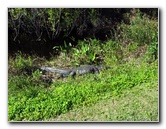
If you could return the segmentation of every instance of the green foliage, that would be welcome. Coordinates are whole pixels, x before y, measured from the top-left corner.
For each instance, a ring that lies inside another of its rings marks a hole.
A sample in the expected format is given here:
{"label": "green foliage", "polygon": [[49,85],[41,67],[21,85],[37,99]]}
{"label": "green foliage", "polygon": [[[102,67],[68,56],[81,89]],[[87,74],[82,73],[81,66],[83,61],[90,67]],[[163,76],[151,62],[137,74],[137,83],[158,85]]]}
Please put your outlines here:
{"label": "green foliage", "polygon": [[147,50],[148,57],[153,60],[156,60],[158,57],[158,42],[152,42],[149,46]]}
{"label": "green foliage", "polygon": [[141,12],[138,12],[136,15],[131,17],[130,19],[130,23],[131,24],[127,25],[123,23],[119,26],[120,31],[121,29],[120,37],[121,35],[120,41],[124,43],[133,42],[137,42],[139,46],[140,45],[149,44],[152,42],[158,42],[158,22],[156,20],[152,20],[147,17],[146,15],[142,15]]}
{"label": "green foliage", "polygon": [[34,80],[38,80],[39,79],[42,72],[38,70],[34,71],[32,74],[32,78],[33,76]]}
{"label": "green foliage", "polygon": [[99,100],[97,103],[93,104],[93,105],[76,108],[64,114],[59,115],[59,116],[54,118],[50,118],[49,120],[54,121],[104,121],[113,122],[117,121],[118,122],[122,122],[140,121],[140,122],[144,121],[148,122],[153,121],[159,121],[158,98],[158,93],[156,90],[158,87],[158,83],[155,81],[152,82],[144,83],[140,84],[142,85],[137,85],[129,90],[125,90],[121,93],[121,97],[114,96],[110,98],[107,98],[103,100]]}
{"label": "green foliage", "polygon": [[[48,32],[44,34],[50,39],[53,40],[58,37],[60,33],[64,34],[62,38],[64,37],[68,37],[75,27],[76,27],[79,33],[81,34],[84,30],[84,29],[87,25],[88,21],[91,22],[96,25],[99,19],[97,19],[97,15],[98,11],[94,11],[98,9],[83,9],[77,8],[73,9],[69,8],[9,8],[9,23],[8,21],[9,26],[13,29],[15,29],[16,33],[9,38],[11,38],[15,40],[18,36],[23,37],[25,34],[27,37],[26,36],[27,40],[29,35],[37,37],[34,40],[40,41],[42,38],[42,33],[43,35],[44,31]],[[23,30],[22,33],[23,34],[19,33],[20,29]],[[83,20],[82,15],[84,15],[84,19]],[[22,26],[27,26],[25,27],[27,28],[23,27]]]}
{"label": "green foliage", "polygon": [[99,11],[93,8],[91,10],[90,8],[89,14],[90,20],[94,27],[95,26],[96,28],[97,24],[100,24],[98,23],[99,19],[97,15],[100,14],[96,12]]}
{"label": "green foliage", "polygon": [[32,73],[32,78],[31,76],[19,75],[14,76],[10,78],[8,82],[9,86],[9,92],[15,93],[16,92],[25,89],[29,89],[31,86],[33,89],[33,85],[34,87],[37,86],[42,87],[47,84],[43,83],[45,82],[39,81],[39,80],[41,73],[42,72],[39,72],[38,70]]}
{"label": "green foliage", "polygon": [[[105,99],[114,96],[121,96],[122,90],[129,89],[137,85],[144,83],[153,81],[158,80],[157,71],[158,73],[157,60],[152,66],[143,62],[139,66],[134,62],[118,65],[118,66],[108,70],[100,73],[101,74],[96,76],[92,75],[82,76],[75,79],[69,78],[65,81],[56,81],[51,85],[50,89],[44,88],[42,87],[43,83],[41,82],[36,83],[34,80],[38,74],[38,72],[34,73],[33,77],[28,78],[23,76],[19,77],[15,76],[15,77],[9,79],[9,92],[8,115],[8,119],[17,121],[26,120],[30,121],[45,120],[58,115],[66,112],[74,108],[81,106],[89,106],[95,103],[99,100]],[[20,90],[19,87],[21,84],[22,88]]]}
{"label": "green foliage", "polygon": [[130,52],[134,52],[138,47],[138,43],[137,42],[133,42],[134,43],[130,43],[128,46],[129,53]]}
{"label": "green foliage", "polygon": [[104,58],[104,62],[109,65],[114,66],[115,64],[115,66],[120,63],[121,63],[123,56],[122,52],[122,48],[119,43],[111,40],[109,40],[104,44],[102,45],[101,54]]}
{"label": "green foliage", "polygon": [[[115,40],[109,40],[101,44],[101,41],[94,39],[84,39],[83,41],[79,41],[77,46],[71,48],[71,52],[66,49],[70,47],[64,41],[64,47],[59,47],[55,46],[54,49],[59,49],[64,55],[63,59],[61,59],[62,63],[68,57],[73,65],[96,64],[104,63],[111,67],[110,69],[101,71],[99,75],[93,75],[89,74],[84,76],[80,76],[75,78],[68,78],[61,80],[55,80],[52,84],[48,84],[40,80],[41,72],[39,71],[33,71],[31,76],[23,75],[24,74],[19,75],[9,76],[8,83],[8,121],[30,121],[47,120],[51,118],[54,118],[59,115],[80,107],[92,106],[99,101],[115,97],[121,97],[125,96],[124,91],[130,92],[136,85],[138,87],[144,84],[150,89],[155,88],[158,81],[158,40],[157,23],[155,20],[151,20],[139,13],[134,17],[132,17],[129,25],[122,24],[119,29],[123,30],[120,32],[121,39]],[[25,57],[20,52],[11,62],[9,59],[9,66],[18,69],[26,68],[26,66],[32,66],[33,62],[31,57]],[[136,50],[142,45],[148,45],[147,54],[148,58],[152,58],[155,60],[151,63],[146,63],[146,58],[144,59],[144,55],[138,59],[134,58],[128,61],[124,62],[126,58],[125,54],[135,55]],[[128,109],[121,108],[118,112],[123,113],[116,116],[116,120],[131,119],[129,118],[135,116],[135,112],[138,112],[137,107],[141,107],[140,100],[132,102],[134,111],[129,112]],[[141,118],[148,119],[156,119],[157,115],[153,115],[147,111],[140,108],[144,111],[141,112],[142,117],[138,116],[140,118],[133,118],[136,120]],[[53,15],[54,10],[47,11],[51,17],[50,20],[51,24],[55,24],[57,19]],[[62,16],[70,16],[69,12]],[[128,115],[122,115],[127,111]],[[68,21],[68,25],[70,25],[70,21]],[[63,9],[58,11],[63,12]],[[156,106],[154,109],[156,112]],[[111,120],[113,118],[109,116]]]}
{"label": "green foliage", "polygon": [[66,60],[68,52],[67,49],[70,49],[68,48],[72,46],[70,42],[68,46],[66,43],[66,41],[64,41],[64,46],[63,47],[61,46],[54,46],[53,49],[57,50],[55,51],[60,51],[60,52],[63,56],[62,55],[63,60]]}
{"label": "green foliage", "polygon": [[98,60],[99,55],[101,55],[101,46],[99,45],[100,43],[98,40],[94,39],[90,39],[88,40],[84,39],[83,41],[79,41],[77,47],[73,48],[72,47],[71,55],[75,55],[72,57],[74,57],[73,62],[74,65],[87,64],[97,63],[97,58]]}
{"label": "green foliage", "polygon": [[62,10],[60,8],[58,12],[58,10],[56,9],[48,9],[48,20],[50,24],[51,28],[50,27],[51,31],[55,32],[57,30],[55,28],[56,26],[60,21],[59,15],[59,11],[60,11]]}
{"label": "green foliage", "polygon": [[9,11],[15,20],[17,20],[20,16],[21,15],[23,14],[21,13],[25,13],[25,9],[21,8],[17,8],[13,9],[9,9]]}
{"label": "green foliage", "polygon": [[22,69],[28,66],[32,66],[33,62],[31,58],[31,56],[25,56],[20,52],[19,51],[16,55],[15,59],[10,62],[12,66],[13,67],[17,69]]}

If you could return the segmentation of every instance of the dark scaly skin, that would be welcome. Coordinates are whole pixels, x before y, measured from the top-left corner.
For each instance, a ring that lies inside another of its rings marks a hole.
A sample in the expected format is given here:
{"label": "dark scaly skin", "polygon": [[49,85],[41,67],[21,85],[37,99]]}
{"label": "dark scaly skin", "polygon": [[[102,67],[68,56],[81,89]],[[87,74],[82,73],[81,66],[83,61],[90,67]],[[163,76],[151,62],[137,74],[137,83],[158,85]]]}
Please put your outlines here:
{"label": "dark scaly skin", "polygon": [[62,78],[66,77],[71,76],[73,77],[77,75],[79,76],[89,73],[95,74],[99,74],[99,72],[101,69],[108,68],[107,66],[100,66],[88,65],[84,65],[86,66],[76,67],[78,68],[64,69],[54,68],[48,67],[44,67],[46,66],[37,68],[42,71],[53,72],[60,74],[60,77],[58,78]]}

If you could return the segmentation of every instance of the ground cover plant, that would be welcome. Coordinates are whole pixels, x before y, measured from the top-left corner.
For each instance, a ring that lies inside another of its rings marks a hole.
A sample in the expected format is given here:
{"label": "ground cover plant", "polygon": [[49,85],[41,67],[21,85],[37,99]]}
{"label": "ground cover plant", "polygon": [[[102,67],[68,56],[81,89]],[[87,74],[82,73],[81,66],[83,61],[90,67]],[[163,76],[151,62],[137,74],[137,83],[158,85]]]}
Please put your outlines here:
{"label": "ground cover plant", "polygon": [[[59,115],[68,111],[71,109],[76,108],[82,106],[87,106],[92,105],[100,100],[107,99],[113,96],[119,96],[119,97],[123,96],[122,91],[131,89],[135,86],[145,84],[147,83],[148,87],[155,88],[157,91],[157,86],[152,84],[158,80],[156,75],[157,69],[156,65],[152,66],[143,64],[141,66],[137,66],[133,64],[121,66],[113,70],[109,70],[102,74],[95,77],[91,75],[84,77],[77,78],[76,80],[70,79],[65,80],[67,81],[59,82],[54,82],[50,87],[44,88],[44,84],[33,81],[34,77],[29,78],[22,76],[16,76],[9,80],[9,87],[14,88],[14,90],[9,88],[9,92],[12,94],[9,94],[9,119],[18,120],[46,120],[52,117]],[[158,100],[156,95],[156,102]],[[110,74],[107,77],[106,74]],[[152,120],[158,120],[156,118]]]}
{"label": "ground cover plant", "polygon": [[[49,59],[35,55],[26,54],[20,51],[9,57],[8,76],[8,120],[11,121],[159,121],[159,94],[158,77],[159,79],[158,70],[158,23],[157,19],[152,19],[145,15],[144,15],[138,10],[135,15],[130,15],[128,24],[121,22],[115,32],[114,37],[111,38],[104,41],[99,40],[95,38],[87,38],[78,40],[78,44],[76,45],[64,42],[65,46],[55,46],[51,49],[60,51],[57,56],[53,56]],[[75,67],[86,64],[106,65],[111,67],[103,70],[98,74],[89,74],[82,76],[77,76],[74,78],[70,77],[62,79],[57,79],[55,75],[46,72],[47,79],[40,78],[46,73],[36,70],[30,69],[34,66],[45,66],[66,68],[71,67]]]}

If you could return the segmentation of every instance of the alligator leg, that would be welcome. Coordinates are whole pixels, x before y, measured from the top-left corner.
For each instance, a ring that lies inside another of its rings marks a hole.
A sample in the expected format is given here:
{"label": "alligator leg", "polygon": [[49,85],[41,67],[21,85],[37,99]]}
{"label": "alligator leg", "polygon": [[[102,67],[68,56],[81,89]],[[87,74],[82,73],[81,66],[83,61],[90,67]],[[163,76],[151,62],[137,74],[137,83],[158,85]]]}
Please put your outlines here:
{"label": "alligator leg", "polygon": [[73,77],[77,76],[76,75],[76,71],[72,71],[69,75]]}
{"label": "alligator leg", "polygon": [[99,74],[100,73],[98,68],[94,68],[94,74]]}
{"label": "alligator leg", "polygon": [[76,72],[74,71],[73,71],[68,74],[60,74],[60,76],[56,79],[64,78],[70,76],[75,77],[76,76]]}
{"label": "alligator leg", "polygon": [[63,78],[63,74],[60,74],[59,78],[58,76],[57,79]]}

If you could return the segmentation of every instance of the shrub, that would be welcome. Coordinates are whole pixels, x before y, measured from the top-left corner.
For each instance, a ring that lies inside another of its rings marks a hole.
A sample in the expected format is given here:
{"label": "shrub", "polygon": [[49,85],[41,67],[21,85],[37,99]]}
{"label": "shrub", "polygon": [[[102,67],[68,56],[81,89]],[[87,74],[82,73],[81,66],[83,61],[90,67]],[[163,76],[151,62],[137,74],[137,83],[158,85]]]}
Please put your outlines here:
{"label": "shrub", "polygon": [[70,56],[71,54],[73,59],[72,63],[75,65],[86,64],[93,64],[91,63],[95,64],[99,63],[99,60],[101,59],[99,59],[101,55],[101,51],[102,51],[101,49],[99,40],[94,39],[90,39],[88,40],[84,39],[83,41],[79,41],[77,46],[75,48],[73,47],[71,51]]}
{"label": "shrub", "polygon": [[158,40],[158,22],[155,20],[149,19],[148,16],[141,14],[141,12],[138,12],[136,15],[131,17],[130,19],[130,23],[129,25],[122,23],[119,27],[120,31],[121,29],[120,36],[120,41],[127,44],[128,43],[132,42],[136,42],[140,45],[149,44],[152,42],[157,42]]}

